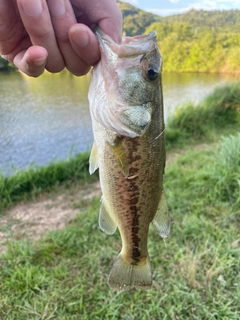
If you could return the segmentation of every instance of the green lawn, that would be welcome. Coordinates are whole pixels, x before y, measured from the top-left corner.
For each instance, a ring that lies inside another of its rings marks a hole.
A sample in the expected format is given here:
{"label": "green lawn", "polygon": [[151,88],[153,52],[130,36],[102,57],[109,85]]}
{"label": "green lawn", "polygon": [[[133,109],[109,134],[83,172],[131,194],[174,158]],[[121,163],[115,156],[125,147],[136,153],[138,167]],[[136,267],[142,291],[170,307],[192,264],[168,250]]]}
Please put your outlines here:
{"label": "green lawn", "polygon": [[94,319],[137,319],[177,320],[196,319],[216,319],[239,320],[240,294],[239,275],[240,265],[240,136],[235,134],[216,143],[184,148],[181,152],[174,153],[167,165],[164,185],[170,209],[172,222],[172,230],[165,243],[151,228],[149,236],[149,250],[152,266],[154,283],[152,289],[147,291],[135,290],[119,293],[114,292],[108,287],[107,278],[111,267],[121,247],[119,232],[112,236],[108,236],[101,232],[98,226],[99,197],[89,200],[86,210],[82,212],[62,230],[52,231],[33,243],[22,241],[9,241],[7,250],[2,256],[0,262],[0,319],[8,320],[45,319]]}
{"label": "green lawn", "polygon": [[[112,236],[108,236],[100,231],[98,225],[99,197],[90,199],[74,199],[74,192],[87,188],[98,176],[90,178],[88,172],[88,154],[83,154],[64,162],[54,163],[42,168],[31,168],[8,177],[0,175],[0,214],[3,220],[8,218],[8,209],[20,201],[38,201],[38,197],[55,197],[57,193],[71,196],[73,201],[67,205],[79,210],[79,215],[61,230],[55,230],[32,242],[21,239],[17,240],[9,234],[9,240],[5,253],[0,256],[0,319],[6,320],[89,319],[125,319],[184,320],[188,319],[209,320],[238,320],[240,312],[240,117],[240,84],[235,84],[216,90],[197,106],[189,104],[177,110],[168,124],[166,134],[167,147],[169,151],[164,184],[172,218],[172,230],[165,243],[151,228],[149,235],[149,250],[153,273],[153,288],[147,291],[135,290],[119,293],[114,292],[108,287],[107,278],[112,265],[121,248],[121,240],[118,232]],[[0,232],[10,232],[5,222],[0,228]]]}

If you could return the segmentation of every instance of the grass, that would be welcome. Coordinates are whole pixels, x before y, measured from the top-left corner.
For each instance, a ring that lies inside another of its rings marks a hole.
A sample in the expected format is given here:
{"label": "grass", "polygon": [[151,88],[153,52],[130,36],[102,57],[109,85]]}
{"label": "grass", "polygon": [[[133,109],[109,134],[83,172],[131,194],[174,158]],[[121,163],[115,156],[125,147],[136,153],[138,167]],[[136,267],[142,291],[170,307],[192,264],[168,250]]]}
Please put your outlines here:
{"label": "grass", "polygon": [[[231,182],[226,174],[224,184],[222,175],[215,176],[219,165],[225,166],[229,156],[239,143],[239,135],[222,139],[218,145],[210,145],[203,150],[185,150],[184,154],[175,156],[167,167],[165,179],[165,189],[169,204],[173,223],[171,233],[165,244],[151,228],[149,238],[149,250],[153,269],[154,285],[153,289],[146,291],[139,290],[120,293],[115,293],[108,288],[107,277],[113,262],[120,249],[120,238],[118,233],[109,237],[99,230],[98,223],[99,198],[89,199],[88,208],[75,219],[64,229],[48,233],[37,242],[31,243],[25,241],[9,242],[7,250],[1,259],[0,288],[0,318],[8,320],[44,319],[184,319],[238,319],[240,293],[239,282],[240,259],[239,252],[239,233],[240,219],[239,186]],[[231,158],[232,164],[236,169],[236,177],[240,178],[239,153]],[[226,192],[231,185],[232,193],[239,197],[225,197],[225,193],[221,191],[223,184]],[[230,145],[231,151],[226,152]]]}
{"label": "grass", "polygon": [[216,158],[212,172],[210,174],[213,180],[213,185],[211,189],[212,193],[217,195],[217,197],[232,204],[236,206],[240,206],[240,132],[236,136],[230,135],[229,137],[225,137],[220,140],[220,145],[218,155]]}
{"label": "grass", "polygon": [[96,175],[90,177],[88,169],[89,153],[83,153],[64,161],[53,162],[46,166],[40,167],[34,165],[25,170],[20,170],[9,176],[3,175],[5,174],[0,175],[0,213],[4,214],[5,209],[20,201],[32,198],[44,192],[49,191],[62,184],[70,184],[76,181],[83,180],[93,181],[96,177]]}
{"label": "grass", "polygon": [[[231,111],[234,119],[220,115],[222,127],[226,120],[226,130],[222,129],[223,137],[216,138],[219,134],[218,117],[207,117],[208,125],[203,124],[203,118],[195,118],[208,131],[196,129],[196,135],[191,136],[192,129],[182,120],[175,124],[175,129],[185,132],[169,146],[182,148],[174,153],[166,168],[164,184],[173,223],[170,235],[164,243],[151,227],[148,242],[154,281],[152,290],[134,290],[115,294],[108,286],[107,279],[111,267],[121,247],[121,243],[119,233],[109,236],[101,232],[98,226],[98,213],[101,200],[97,197],[74,204],[82,212],[62,230],[55,230],[44,235],[37,241],[9,240],[6,251],[0,258],[0,320],[40,320],[54,319],[61,320],[76,319],[133,320],[137,319],[170,320],[200,319],[221,320],[239,320],[240,282],[239,272],[240,266],[240,134],[235,111]],[[0,185],[5,194],[1,193],[2,201],[6,201],[5,209],[22,198],[27,199],[46,190],[51,194],[53,186],[68,184],[70,194],[71,188],[78,188],[77,182],[72,187],[72,181],[87,178],[87,154],[72,166],[73,158],[66,166],[63,162],[58,169],[52,164],[51,171],[48,167],[29,170],[12,177],[1,177]],[[192,145],[194,141],[205,141],[205,145]],[[190,114],[195,117],[195,108],[188,114],[190,124]],[[239,113],[238,104],[234,102],[234,109]]]}
{"label": "grass", "polygon": [[215,141],[219,139],[219,136],[226,132],[234,130],[234,128],[236,132],[240,125],[240,83],[233,83],[235,84],[230,84],[223,87],[217,87],[212,94],[208,96],[196,106],[191,102],[188,103],[177,108],[171,119],[169,121],[167,125],[166,136],[166,142],[168,149],[188,143],[194,143],[209,140]]}

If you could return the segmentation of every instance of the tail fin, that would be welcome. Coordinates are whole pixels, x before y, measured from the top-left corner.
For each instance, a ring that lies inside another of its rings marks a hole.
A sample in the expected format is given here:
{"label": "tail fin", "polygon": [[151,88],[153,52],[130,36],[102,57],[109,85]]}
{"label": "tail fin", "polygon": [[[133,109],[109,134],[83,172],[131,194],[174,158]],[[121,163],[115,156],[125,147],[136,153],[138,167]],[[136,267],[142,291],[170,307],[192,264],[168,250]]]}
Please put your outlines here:
{"label": "tail fin", "polygon": [[115,262],[111,270],[108,281],[110,286],[114,289],[120,291],[128,290],[132,288],[138,288],[149,289],[152,284],[152,278],[150,262],[148,257],[144,262],[140,262],[137,264],[131,264],[123,259],[120,253]]}

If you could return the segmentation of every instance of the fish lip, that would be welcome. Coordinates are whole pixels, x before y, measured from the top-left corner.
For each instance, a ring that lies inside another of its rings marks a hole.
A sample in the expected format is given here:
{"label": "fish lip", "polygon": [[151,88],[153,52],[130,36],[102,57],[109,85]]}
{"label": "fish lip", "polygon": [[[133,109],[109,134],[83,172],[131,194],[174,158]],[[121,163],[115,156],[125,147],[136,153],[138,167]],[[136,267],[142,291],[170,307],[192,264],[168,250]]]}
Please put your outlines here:
{"label": "fish lip", "polygon": [[[155,30],[147,34],[134,36],[135,37],[131,37],[125,36],[127,37],[122,37],[122,42],[121,46],[124,45],[134,43],[134,44],[138,43],[147,42],[150,40],[154,39],[157,37],[157,33]],[[94,29],[94,32],[100,42],[103,38],[106,41],[111,42],[117,45],[118,45],[115,41],[98,26],[97,25]]]}
{"label": "fish lip", "polygon": [[139,43],[139,44],[143,42],[148,42],[148,41],[156,38],[157,36],[157,35],[156,31],[153,31],[148,34],[141,35],[132,37],[123,37],[123,42],[121,43],[125,44],[129,44],[134,43],[134,44]]}
{"label": "fish lip", "polygon": [[151,51],[157,49],[157,43],[156,38],[157,34],[156,31],[153,31],[148,34],[131,37],[123,37],[121,46],[117,43],[98,26],[93,30],[98,40],[100,45],[100,49],[105,52],[106,47],[108,47],[120,58],[135,56],[143,54]]}

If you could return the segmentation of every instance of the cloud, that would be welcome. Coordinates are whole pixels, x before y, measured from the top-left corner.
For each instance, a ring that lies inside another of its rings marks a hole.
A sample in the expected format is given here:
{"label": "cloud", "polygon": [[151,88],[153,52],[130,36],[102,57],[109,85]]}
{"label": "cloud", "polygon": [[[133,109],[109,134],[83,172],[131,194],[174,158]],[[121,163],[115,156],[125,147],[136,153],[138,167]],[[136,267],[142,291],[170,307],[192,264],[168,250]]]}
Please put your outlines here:
{"label": "cloud", "polygon": [[230,2],[226,0],[214,0],[216,1],[210,0],[203,0],[200,2],[193,2],[189,1],[188,6],[189,7],[197,9],[215,10],[228,9],[232,8],[236,8],[240,6],[240,0],[233,0]]}
{"label": "cloud", "polygon": [[179,0],[169,0],[170,2],[175,4],[179,2]]}
{"label": "cloud", "polygon": [[146,9],[145,11],[162,16],[174,15],[175,14],[183,13],[187,11],[191,10],[191,7],[186,7],[188,8],[176,9]]}
{"label": "cloud", "polygon": [[[240,7],[240,0],[232,0],[230,4],[229,1],[225,0],[203,0],[198,2],[190,1],[185,1],[185,5],[182,5],[181,9],[180,7],[179,9],[179,2],[177,7],[170,9],[163,9],[159,8],[151,9],[146,9],[146,11],[162,16],[166,16],[170,15],[183,13],[192,10],[190,9],[201,10],[199,9],[206,10],[219,10],[236,9]],[[177,3],[178,0],[168,0],[173,3]]]}
{"label": "cloud", "polygon": [[134,5],[134,6],[138,5],[139,1],[137,0],[125,0],[127,1],[122,0],[120,1],[127,2],[130,4]]}

